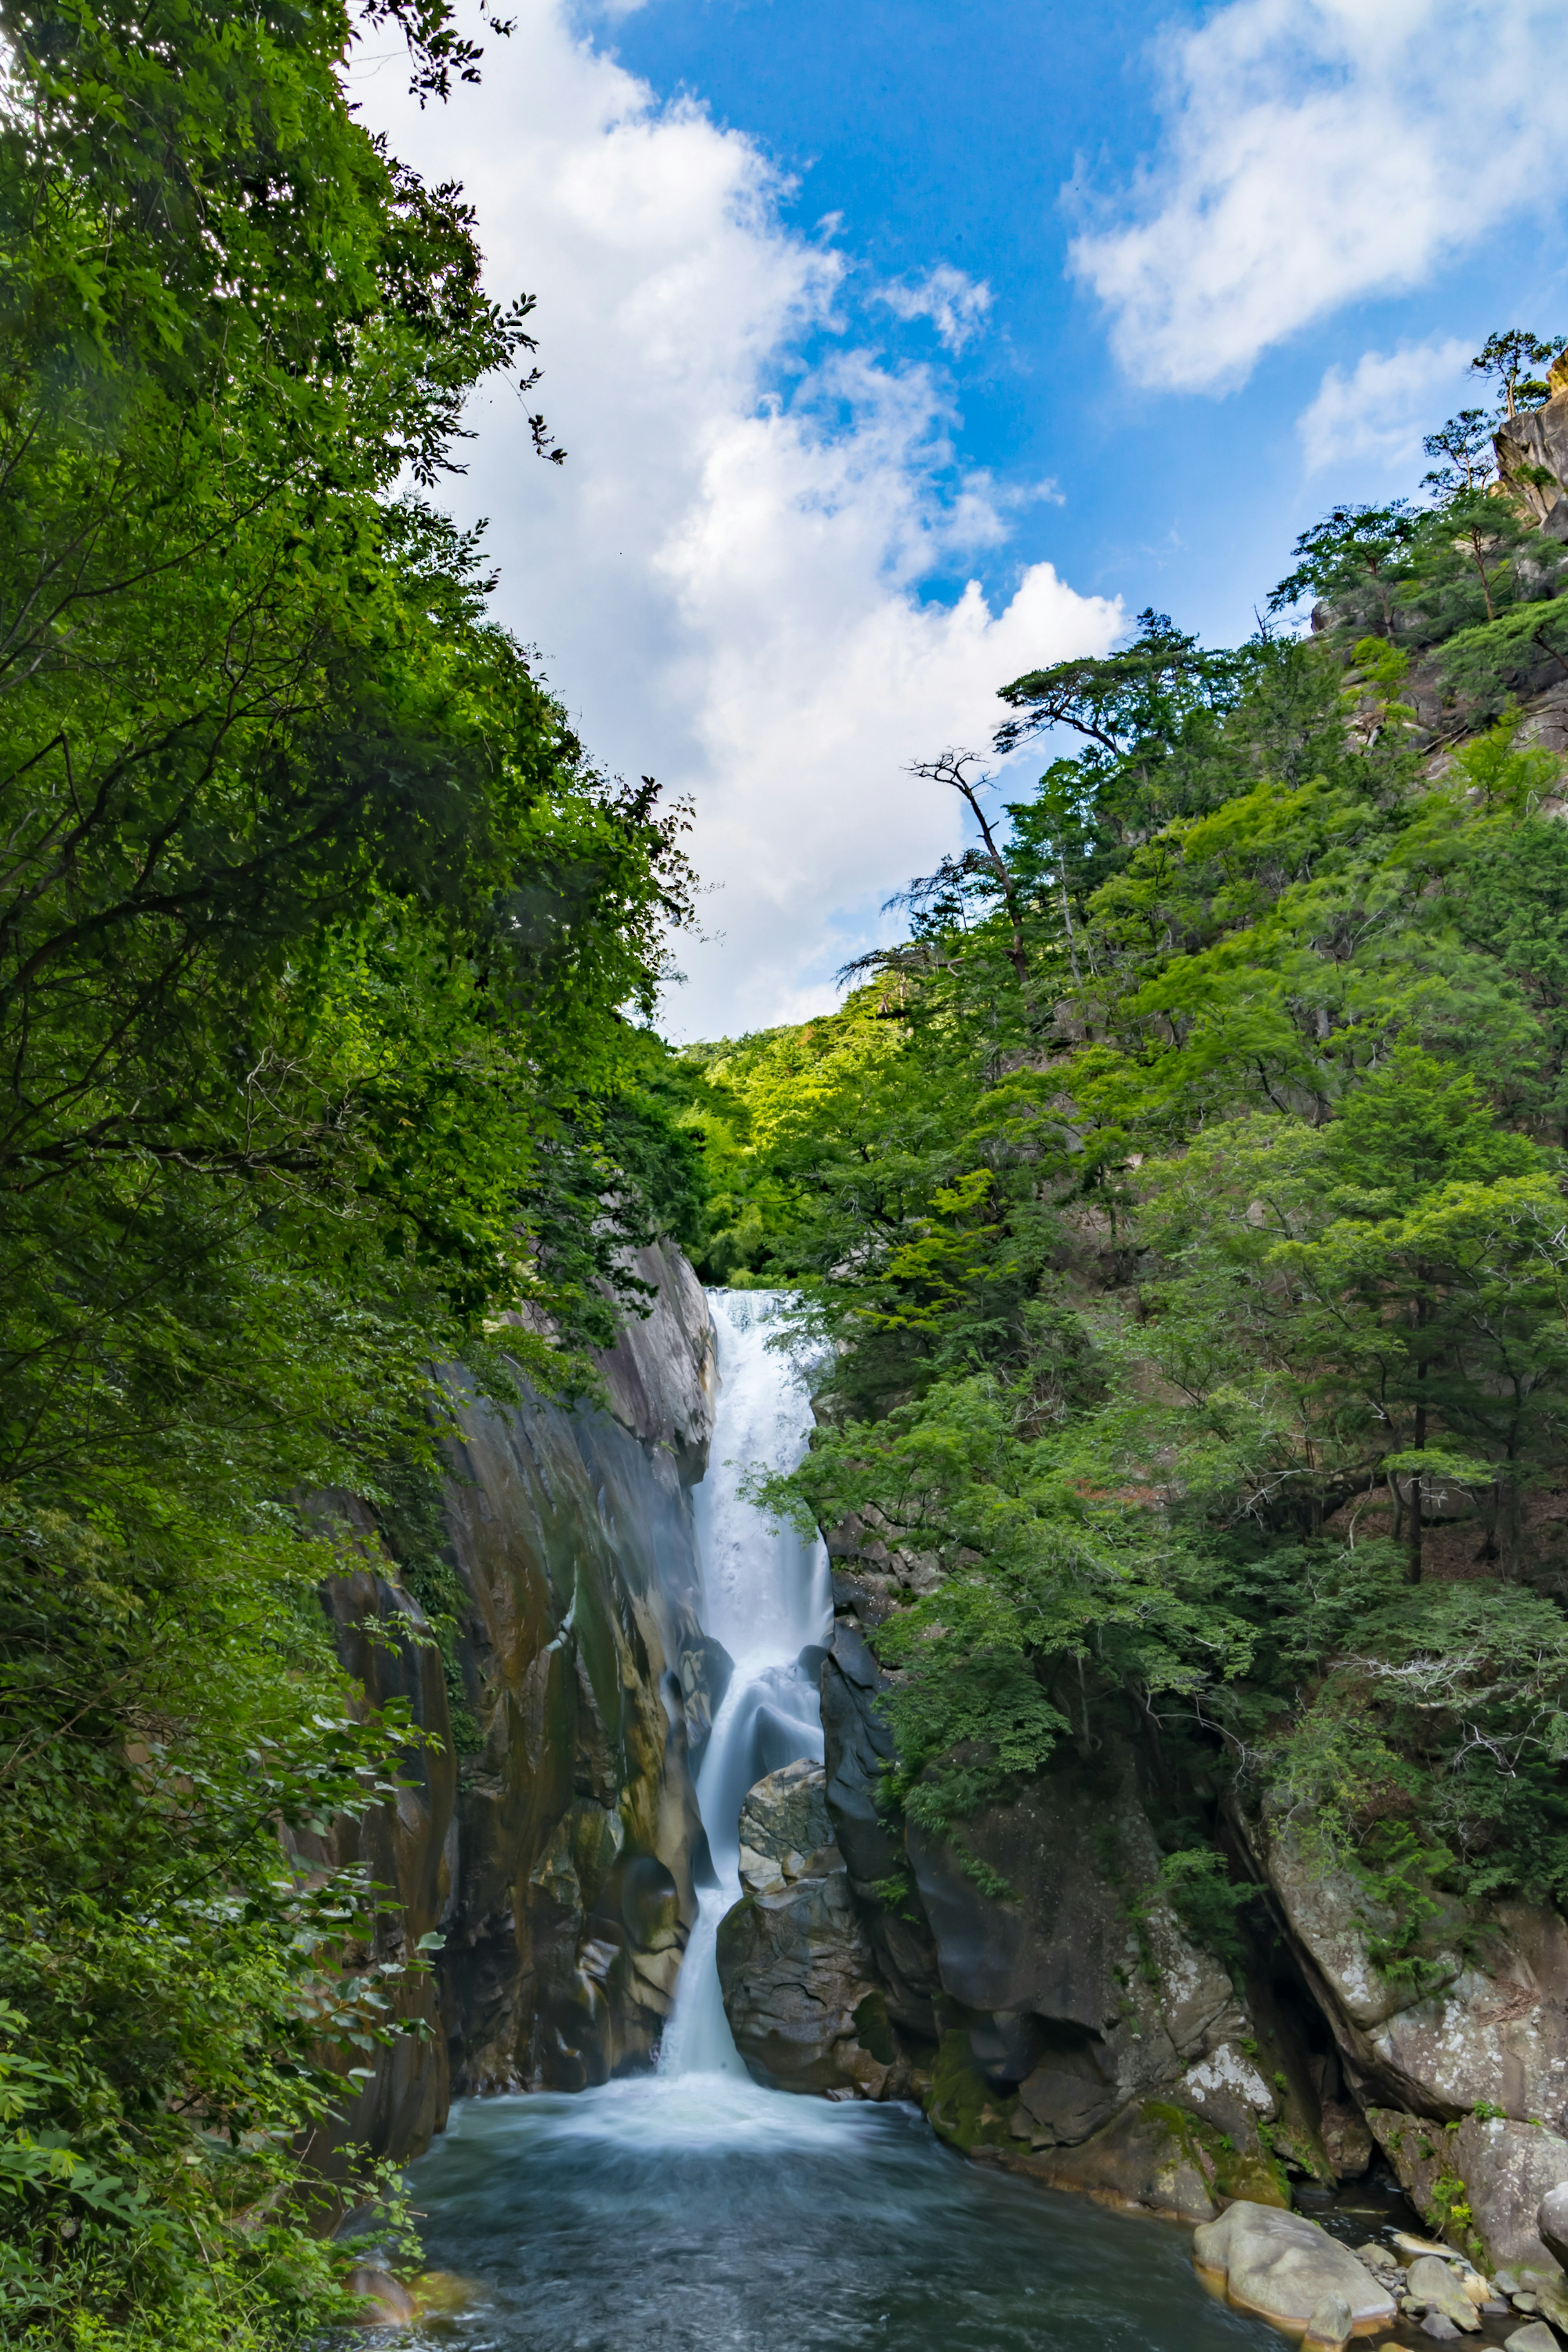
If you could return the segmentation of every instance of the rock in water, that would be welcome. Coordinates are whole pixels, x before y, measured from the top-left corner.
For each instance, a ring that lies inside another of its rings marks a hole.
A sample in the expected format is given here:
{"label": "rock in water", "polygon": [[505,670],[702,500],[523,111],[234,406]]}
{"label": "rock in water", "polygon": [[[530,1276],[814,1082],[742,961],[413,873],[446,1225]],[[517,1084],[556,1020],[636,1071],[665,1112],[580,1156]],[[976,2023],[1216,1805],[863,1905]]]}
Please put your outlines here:
{"label": "rock in water", "polygon": [[1313,2308],[1303,2340],[1302,2352],[1342,2352],[1352,2333],[1353,2324],[1350,2305],[1342,2294],[1335,2293],[1322,2297]]}
{"label": "rock in water", "polygon": [[1351,2333],[1361,2334],[1397,2321],[1395,2299],[1378,2284],[1352,2252],[1300,2214],[1239,2200],[1216,2221],[1201,2226],[1194,2231],[1194,2256],[1197,2268],[1223,2283],[1228,2298],[1242,2308],[1258,2313],[1290,2333],[1304,2334],[1326,2299],[1342,2297],[1349,2311]]}
{"label": "rock in water", "polygon": [[368,2328],[411,2325],[416,2315],[416,2304],[407,2288],[390,2273],[374,2265],[359,2265],[350,2273],[347,2282],[348,2292],[362,2298],[363,2307],[353,2324]]}
{"label": "rock in water", "polygon": [[747,1892],[719,1926],[717,1958],[723,2004],[737,2047],[753,2076],[769,2086],[799,2093],[888,2098],[908,2095],[910,2072],[898,2047],[868,1940],[856,1911],[847,1868],[833,1838],[825,1801],[825,1768],[802,1760],[768,1774],[749,1791],[741,1811],[741,1876]]}
{"label": "rock in water", "polygon": [[1543,2322],[1535,2321],[1515,2330],[1504,2339],[1506,2352],[1559,2352],[1558,2339],[1551,2327]]}
{"label": "rock in water", "polygon": [[1442,2314],[1458,2331],[1474,2332],[1479,2326],[1479,2315],[1473,2300],[1467,2294],[1447,2262],[1433,2254],[1418,2256],[1411,2264],[1408,2275],[1408,2294],[1414,2300],[1426,2305],[1428,2315],[1435,2312]]}
{"label": "rock in water", "polygon": [[826,1802],[826,1772],[823,1764],[802,1759],[768,1774],[749,1790],[740,1812],[740,1875],[742,1887],[750,1894],[767,1893],[805,1874],[811,1856],[835,1844],[834,1834]]}

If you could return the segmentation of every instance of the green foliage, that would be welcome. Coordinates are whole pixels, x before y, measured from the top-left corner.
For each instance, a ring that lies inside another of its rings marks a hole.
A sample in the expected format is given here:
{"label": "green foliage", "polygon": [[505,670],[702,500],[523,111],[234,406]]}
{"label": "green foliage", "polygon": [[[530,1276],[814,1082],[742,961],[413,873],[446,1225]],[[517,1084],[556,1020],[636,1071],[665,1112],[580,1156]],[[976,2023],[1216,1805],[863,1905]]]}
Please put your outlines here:
{"label": "green foliage", "polygon": [[[1524,740],[1504,650],[1552,646],[1563,558],[1506,499],[1479,492],[1487,457],[1474,416],[1445,431],[1471,470],[1426,507],[1341,508],[1303,538],[1274,607],[1319,599],[1319,633],[1212,656],[1153,613],[1124,652],[1031,673],[1005,688],[1004,749],[1049,724],[1083,739],[1010,811],[1006,839],[910,887],[910,937],[865,961],[840,1014],[688,1057],[713,1076],[737,1269],[794,1287],[800,1322],[835,1343],[809,1455],[767,1498],[812,1524],[875,1528],[893,1612],[875,1635],[898,1749],[889,1798],[964,1854],[964,1817],[1110,1736],[1156,1738],[1184,1797],[1163,1887],[1196,1937],[1236,1964],[1246,1904],[1210,1841],[1214,1798],[1227,1784],[1358,1873],[1381,1965],[1425,1982],[1456,1909],[1508,1891],[1568,1899],[1565,1577],[1541,1501],[1561,1480],[1568,1387],[1563,1171],[1568,835],[1552,814],[1563,763]],[[1435,746],[1416,723],[1447,663],[1456,733]]]}
{"label": "green foliage", "polygon": [[493,303],[460,192],[425,186],[367,133],[343,92],[343,61],[360,29],[399,27],[426,97],[474,74],[478,54],[444,6],[105,5],[0,10],[8,68],[0,170],[6,268],[0,275],[0,998],[7,1078],[0,1117],[0,1988],[6,2052],[0,2145],[0,2334],[17,2345],[275,2347],[346,2315],[327,2198],[302,2152],[342,2098],[342,2061],[366,2062],[400,2030],[427,1953],[380,1958],[385,1889],[308,1862],[334,1822],[395,1799],[422,1736],[396,1707],[374,1714],[337,1665],[319,1593],[346,1560],[309,1507],[312,1491],[348,1487],[377,1503],[449,1655],[457,1595],[431,1521],[440,1402],[429,1364],[461,1355],[503,1383],[497,1335],[538,1385],[570,1388],[641,1294],[623,1271],[627,1247],[694,1224],[698,1162],[665,1094],[668,1057],[641,1030],[688,888],[678,813],[599,775],[520,649],[489,620],[479,550],[427,505],[478,381],[526,362],[528,302]]}

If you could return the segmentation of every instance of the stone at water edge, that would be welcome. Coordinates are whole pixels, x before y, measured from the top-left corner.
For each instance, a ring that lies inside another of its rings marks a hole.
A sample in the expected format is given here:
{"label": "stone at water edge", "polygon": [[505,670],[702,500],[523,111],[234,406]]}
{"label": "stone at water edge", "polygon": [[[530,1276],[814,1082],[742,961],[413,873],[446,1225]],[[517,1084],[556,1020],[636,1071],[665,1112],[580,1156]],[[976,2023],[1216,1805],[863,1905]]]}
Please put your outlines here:
{"label": "stone at water edge", "polygon": [[1334,2293],[1322,2297],[1312,2310],[1302,2344],[1302,2352],[1342,2352],[1353,2331],[1353,2321],[1349,2302],[1342,2294]]}
{"label": "stone at water edge", "polygon": [[1544,2322],[1535,2321],[1515,2330],[1505,2340],[1505,2352],[1560,2352],[1559,2342],[1552,2329]]}
{"label": "stone at water edge", "polygon": [[360,2265],[350,2273],[346,2284],[348,2292],[362,2298],[363,2306],[352,2324],[365,2327],[410,2325],[416,2316],[416,2305],[407,2288],[389,2273],[372,2265]]}
{"label": "stone at water edge", "polygon": [[1536,2220],[1538,2234],[1549,2252],[1560,2262],[1568,2267],[1568,2180],[1546,2192],[1538,2204]]}
{"label": "stone at water edge", "polygon": [[1480,2325],[1476,2305],[1455,2276],[1447,2263],[1435,2254],[1419,2255],[1410,2265],[1407,2285],[1408,2295],[1415,2301],[1426,2304],[1429,2313],[1438,2311],[1460,2331],[1473,2333]]}
{"label": "stone at water edge", "polygon": [[1433,2307],[1417,2324],[1424,2334],[1436,2341],[1458,2342],[1461,2337],[1461,2331],[1444,2311]]}
{"label": "stone at water edge", "polygon": [[1215,2221],[1201,2225],[1194,2234],[1194,2260],[1199,2270],[1223,2281],[1229,2300],[1293,2333],[1304,2333],[1325,2297],[1341,2296],[1349,2307],[1351,2334],[1363,2335],[1396,2323],[1395,2299],[1374,2280],[1352,2252],[1303,2215],[1239,2200]]}

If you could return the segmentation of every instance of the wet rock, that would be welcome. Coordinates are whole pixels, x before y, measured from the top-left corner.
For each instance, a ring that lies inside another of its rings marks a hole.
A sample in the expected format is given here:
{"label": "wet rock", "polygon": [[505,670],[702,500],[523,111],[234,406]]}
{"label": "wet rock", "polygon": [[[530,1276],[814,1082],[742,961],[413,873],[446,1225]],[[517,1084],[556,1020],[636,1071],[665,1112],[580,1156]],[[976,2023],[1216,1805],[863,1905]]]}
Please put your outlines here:
{"label": "wet rock", "polygon": [[821,1671],[820,1687],[826,1761],[826,1798],[835,1836],[847,1869],[850,1886],[872,1946],[890,2018],[897,2028],[934,2043],[938,2037],[937,2006],[942,1998],[934,1945],[912,1885],[906,1901],[894,1907],[882,1903],[878,1889],[890,1880],[910,1881],[905,1853],[877,1808],[893,1751],[892,1736],[876,1704],[889,1683],[858,1626],[841,1620],[836,1626],[831,1652]]}
{"label": "wet rock", "polygon": [[1443,2228],[1457,2196],[1470,2207],[1470,2241],[1489,2272],[1504,2265],[1561,2282],[1562,2271],[1538,2234],[1537,2213],[1546,2195],[1568,2179],[1568,2143],[1542,2128],[1506,2118],[1466,2116],[1454,2125],[1438,2125],[1426,2116],[1369,2105],[1366,2117],[1411,2201],[1433,2227]]}
{"label": "wet rock", "polygon": [[1460,2337],[1461,2330],[1445,2311],[1438,2309],[1428,2309],[1418,2323],[1423,2334],[1436,2340],[1444,2341],[1458,2341]]}
{"label": "wet rock", "polygon": [[1434,2254],[1418,2257],[1410,2266],[1407,2287],[1410,2298],[1426,2305],[1428,2317],[1435,2312],[1441,2314],[1460,2332],[1474,2332],[1480,2325],[1475,2303],[1467,2295],[1447,2263]]}
{"label": "wet rock", "polygon": [[406,2287],[390,2273],[375,2266],[361,2265],[350,2273],[346,2284],[348,2293],[362,2298],[362,2307],[352,2324],[364,2327],[412,2325],[417,2315],[416,2301]]}
{"label": "wet rock", "polygon": [[1349,2301],[1341,2294],[1334,2293],[1322,2296],[1310,2313],[1302,2344],[1302,2352],[1342,2352],[1353,2331],[1353,2318]]}
{"label": "wet rock", "polygon": [[1377,2146],[1361,2111],[1344,2102],[1326,2098],[1321,2101],[1320,2114],[1320,2133],[1323,2148],[1339,2179],[1360,2179],[1369,2169]]}
{"label": "wet rock", "polygon": [[800,1874],[743,1897],[719,1925],[717,1960],[724,2007],[737,2047],[753,2077],[766,2085],[792,2092],[884,2098],[909,2095],[910,2070],[896,2043],[869,1945],[855,1908],[843,1860],[831,1845],[806,1859]]}
{"label": "wet rock", "polygon": [[685,1940],[697,1906],[693,1870],[700,1835],[689,1758],[708,1734],[725,1662],[697,1622],[700,1581],[689,1484],[702,1469],[711,1426],[712,1339],[705,1297],[680,1254],[663,1244],[639,1254],[632,1270],[658,1291],[648,1318],[631,1318],[616,1347],[600,1360],[605,1403],[549,1404],[521,1385],[515,1408],[481,1395],[458,1368],[445,1374],[454,1410],[445,1514],[453,1576],[465,1599],[458,1646],[474,1743],[459,1774],[458,1826],[461,1864],[440,1969],[460,2089],[580,2088],[650,2060],[669,2011],[672,1963],[650,1957]]}
{"label": "wet rock", "polygon": [[1326,2298],[1342,2298],[1348,2307],[1352,2332],[1362,2334],[1395,2321],[1394,2299],[1374,2281],[1352,2252],[1303,2216],[1238,2200],[1215,2222],[1196,2229],[1193,2257],[1199,2270],[1223,2283],[1229,2300],[1293,2333],[1304,2332]]}
{"label": "wet rock", "polygon": [[1122,2107],[1102,2129],[1077,2147],[1037,2147],[1016,2164],[1048,2186],[1090,2195],[1100,2201],[1140,2209],[1165,2219],[1188,2222],[1211,2222],[1217,2210],[1214,2149],[1205,2149],[1191,2124],[1179,2111],[1152,2103]]}
{"label": "wet rock", "polygon": [[740,1875],[742,1887],[752,1895],[769,1892],[803,1875],[809,1858],[834,1844],[834,1834],[826,1802],[826,1771],[823,1764],[803,1759],[767,1775],[752,1788],[742,1803],[740,1817]]}
{"label": "wet rock", "polygon": [[1506,2352],[1560,2352],[1559,2341],[1552,2328],[1543,2322],[1535,2321],[1515,2330],[1504,2338]]}
{"label": "wet rock", "polygon": [[1537,2233],[1549,2252],[1560,2263],[1568,2263],[1568,2179],[1563,2184],[1548,2190],[1537,2207]]}

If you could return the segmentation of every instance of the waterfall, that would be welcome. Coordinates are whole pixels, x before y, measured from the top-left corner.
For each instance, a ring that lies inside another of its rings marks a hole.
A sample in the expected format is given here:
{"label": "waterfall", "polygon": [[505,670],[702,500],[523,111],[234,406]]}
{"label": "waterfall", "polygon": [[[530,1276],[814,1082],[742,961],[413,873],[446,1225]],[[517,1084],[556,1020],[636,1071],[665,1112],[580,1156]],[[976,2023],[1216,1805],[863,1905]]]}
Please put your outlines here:
{"label": "waterfall", "polygon": [[698,1772],[697,1794],[718,1885],[705,1890],[686,1954],[659,2063],[662,2075],[745,2074],[722,2009],[715,1954],[718,1924],[741,1894],[738,1872],[738,1818],[744,1795],[759,1778],[792,1760],[823,1756],[816,1650],[830,1637],[832,1612],[826,1554],[819,1539],[806,1545],[791,1528],[773,1526],[740,1491],[746,1474],[760,1464],[774,1471],[792,1468],[804,1454],[812,1423],[808,1391],[800,1368],[789,1353],[768,1345],[786,1300],[781,1293],[710,1291],[720,1386],[708,1475],[694,1495],[705,1594],[702,1629],[722,1645],[735,1664]]}

